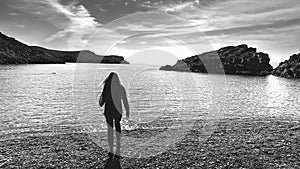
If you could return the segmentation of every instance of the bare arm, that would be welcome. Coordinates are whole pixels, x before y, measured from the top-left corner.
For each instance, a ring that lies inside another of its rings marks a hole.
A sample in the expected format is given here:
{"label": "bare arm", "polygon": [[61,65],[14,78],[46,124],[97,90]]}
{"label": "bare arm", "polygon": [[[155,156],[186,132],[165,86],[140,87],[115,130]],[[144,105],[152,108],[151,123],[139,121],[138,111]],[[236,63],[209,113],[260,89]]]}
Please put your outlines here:
{"label": "bare arm", "polygon": [[126,92],[125,88],[123,86],[123,97],[122,95],[123,102],[126,112],[126,117],[129,118],[130,113],[129,108],[130,110],[129,106]]}

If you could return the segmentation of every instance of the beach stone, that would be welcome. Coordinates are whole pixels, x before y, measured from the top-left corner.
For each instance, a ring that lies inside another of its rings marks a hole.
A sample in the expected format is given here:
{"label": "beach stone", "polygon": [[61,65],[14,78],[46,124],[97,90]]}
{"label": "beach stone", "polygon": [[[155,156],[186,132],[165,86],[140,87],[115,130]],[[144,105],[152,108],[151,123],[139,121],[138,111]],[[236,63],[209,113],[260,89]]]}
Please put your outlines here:
{"label": "beach stone", "polygon": [[296,126],[295,126],[290,129],[293,131],[300,131],[300,125]]}

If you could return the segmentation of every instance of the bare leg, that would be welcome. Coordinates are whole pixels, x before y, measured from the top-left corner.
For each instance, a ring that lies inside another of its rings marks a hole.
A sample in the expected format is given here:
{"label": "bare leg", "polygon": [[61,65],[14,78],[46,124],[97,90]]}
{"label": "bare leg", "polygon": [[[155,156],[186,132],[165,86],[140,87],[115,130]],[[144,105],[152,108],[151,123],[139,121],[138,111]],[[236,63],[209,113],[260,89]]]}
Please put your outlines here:
{"label": "bare leg", "polygon": [[108,137],[108,141],[110,153],[113,153],[113,139],[114,141],[113,134],[113,118],[107,117],[106,117],[108,133],[107,132]]}
{"label": "bare leg", "polygon": [[114,142],[113,133],[113,129],[109,124],[108,127],[108,141],[110,152],[113,153],[113,140]]}
{"label": "bare leg", "polygon": [[117,130],[116,132],[117,144],[116,150],[116,154],[119,155],[120,155],[120,149],[121,143],[120,142],[121,136],[121,132],[120,134]]}
{"label": "bare leg", "polygon": [[117,143],[116,154],[116,155],[120,156],[121,154],[120,155],[120,151],[121,141],[120,143],[121,139],[121,132],[120,119],[115,119],[116,134]]}

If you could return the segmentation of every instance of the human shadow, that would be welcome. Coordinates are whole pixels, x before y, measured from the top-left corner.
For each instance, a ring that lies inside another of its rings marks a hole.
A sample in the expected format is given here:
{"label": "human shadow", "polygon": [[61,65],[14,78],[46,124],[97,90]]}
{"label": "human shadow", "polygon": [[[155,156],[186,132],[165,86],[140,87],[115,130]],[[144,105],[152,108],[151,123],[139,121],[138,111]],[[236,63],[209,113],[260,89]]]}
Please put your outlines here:
{"label": "human shadow", "polygon": [[120,160],[121,157],[117,155],[109,155],[109,158],[106,160],[104,169],[121,169]]}

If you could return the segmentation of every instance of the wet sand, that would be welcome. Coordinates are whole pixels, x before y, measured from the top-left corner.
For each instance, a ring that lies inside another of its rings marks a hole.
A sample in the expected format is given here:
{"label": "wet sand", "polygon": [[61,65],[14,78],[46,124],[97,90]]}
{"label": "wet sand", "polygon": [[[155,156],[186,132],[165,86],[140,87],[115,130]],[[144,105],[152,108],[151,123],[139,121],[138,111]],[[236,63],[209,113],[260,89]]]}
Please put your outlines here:
{"label": "wet sand", "polygon": [[[87,134],[74,131],[62,134],[44,135],[35,134],[22,138],[13,138],[10,136],[1,136],[0,147],[0,168],[119,168],[218,168],[300,168],[300,119],[284,117],[251,117],[247,118],[231,118],[221,119],[216,125],[216,129],[206,141],[200,142],[199,138],[203,129],[200,123],[194,129],[189,132],[183,140],[175,145],[165,152],[156,156],[138,159],[122,157],[118,160],[110,161],[107,152],[92,141]],[[139,130],[132,133],[135,137],[139,137]],[[140,131],[141,138],[146,131]],[[124,131],[126,134],[130,136],[130,131]]]}

